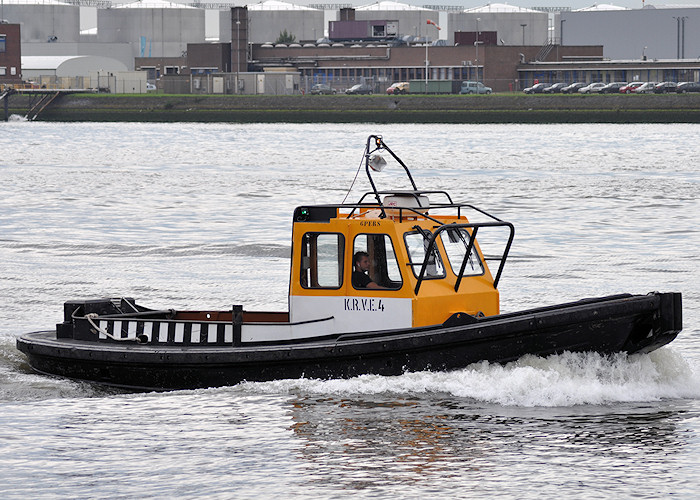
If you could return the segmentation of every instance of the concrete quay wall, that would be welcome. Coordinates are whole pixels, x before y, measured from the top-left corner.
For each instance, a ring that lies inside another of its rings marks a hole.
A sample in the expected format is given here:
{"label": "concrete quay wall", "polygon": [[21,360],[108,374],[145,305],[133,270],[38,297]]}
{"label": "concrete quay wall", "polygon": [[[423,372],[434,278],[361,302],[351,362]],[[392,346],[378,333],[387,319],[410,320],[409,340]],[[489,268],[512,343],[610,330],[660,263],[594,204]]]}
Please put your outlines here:
{"label": "concrete quay wall", "polygon": [[[292,96],[180,95],[135,95],[75,94],[61,97],[39,115],[37,120],[50,121],[222,122],[243,123],[259,122],[330,123],[374,122],[379,123],[696,123],[700,123],[700,94],[604,95],[540,95],[506,94],[467,96],[452,95],[352,96],[343,95],[329,96],[296,95]],[[28,97],[12,96],[10,103],[10,113],[24,115],[31,106]]]}

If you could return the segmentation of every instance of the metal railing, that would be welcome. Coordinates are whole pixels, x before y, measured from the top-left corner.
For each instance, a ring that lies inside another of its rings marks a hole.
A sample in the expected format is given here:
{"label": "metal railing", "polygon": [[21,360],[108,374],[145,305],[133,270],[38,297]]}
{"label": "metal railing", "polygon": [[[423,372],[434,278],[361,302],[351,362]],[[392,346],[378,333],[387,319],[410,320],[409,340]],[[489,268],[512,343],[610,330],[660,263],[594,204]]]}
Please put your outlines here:
{"label": "metal railing", "polygon": [[500,257],[496,257],[489,260],[498,260],[500,263],[494,282],[494,288],[497,288],[514,236],[514,225],[511,223],[498,220],[494,222],[470,223],[457,224],[453,223],[442,225],[432,232],[429,238],[425,253],[414,292],[417,296],[425,276],[425,274],[433,253],[438,235],[447,230],[472,229],[464,258],[461,264],[460,269],[455,286],[455,292],[458,292],[466,267],[467,262],[470,256],[476,240],[476,236],[479,228],[486,227],[506,227],[510,230],[508,240]]}

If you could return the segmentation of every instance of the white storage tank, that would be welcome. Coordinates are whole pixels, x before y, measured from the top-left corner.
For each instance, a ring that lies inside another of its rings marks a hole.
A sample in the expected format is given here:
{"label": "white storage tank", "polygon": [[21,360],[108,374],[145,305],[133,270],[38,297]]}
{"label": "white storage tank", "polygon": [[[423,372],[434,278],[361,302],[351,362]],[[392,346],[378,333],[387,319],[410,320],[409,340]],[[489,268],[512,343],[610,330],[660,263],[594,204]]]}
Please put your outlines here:
{"label": "white storage tank", "polygon": [[97,9],[97,42],[102,43],[130,43],[134,57],[177,57],[186,52],[188,43],[205,43],[205,14],[203,9],[191,7],[162,0],[144,0],[118,5],[105,9]]}
{"label": "white storage tank", "polygon": [[29,42],[36,43],[40,42],[47,43],[70,43],[79,41],[80,33],[80,7],[53,0],[2,0],[2,18],[12,23],[21,25],[21,39],[23,43]]}
{"label": "white storage tank", "polygon": [[424,37],[430,40],[436,40],[445,37],[447,32],[446,27],[441,26],[441,30],[437,29],[435,25],[426,23],[429,19],[439,26],[440,22],[438,11],[426,8],[393,1],[382,1],[355,8],[355,21],[390,21],[387,25],[387,37],[394,35],[398,37],[405,36]]}
{"label": "white storage tank", "polygon": [[449,31],[448,44],[454,44],[454,32],[496,32],[498,45],[519,46],[542,46],[549,38],[549,17],[548,13],[506,4],[499,4],[495,3],[468,9],[458,13],[448,13],[448,19]]}
{"label": "white storage tank", "polygon": [[[324,37],[324,11],[300,5],[274,0],[268,0],[263,2],[247,5],[249,24],[248,34],[249,38],[248,43],[256,43],[275,42],[283,31],[294,36],[296,42],[303,42]],[[232,25],[230,8],[219,12],[219,42],[228,42],[232,40],[232,30],[236,28]]]}

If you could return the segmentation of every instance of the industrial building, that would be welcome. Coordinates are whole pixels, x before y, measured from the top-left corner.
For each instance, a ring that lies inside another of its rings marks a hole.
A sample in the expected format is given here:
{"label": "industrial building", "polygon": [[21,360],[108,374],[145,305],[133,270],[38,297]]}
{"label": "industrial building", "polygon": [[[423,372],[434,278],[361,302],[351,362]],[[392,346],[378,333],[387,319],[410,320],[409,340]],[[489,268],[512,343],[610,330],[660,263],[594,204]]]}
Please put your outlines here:
{"label": "industrial building", "polygon": [[19,84],[22,80],[21,73],[21,59],[20,26],[17,24],[2,23],[0,20],[0,85],[8,84],[13,85]]}
{"label": "industrial building", "polygon": [[81,0],[74,0],[72,5],[54,0],[2,0],[2,17],[13,23],[20,24],[23,54],[29,56],[105,56],[119,60],[129,69],[134,69],[134,57],[180,55],[186,50],[187,43],[205,42],[204,10],[163,0],[149,0],[118,4],[107,1],[83,1],[87,5],[97,5],[95,29],[81,31]]}
{"label": "industrial building", "polygon": [[114,59],[100,56],[22,56],[22,74],[25,79],[39,81],[43,77],[71,78],[72,77],[85,77],[89,76],[91,71],[97,71],[93,68],[99,68],[102,73],[107,74],[127,71],[126,65]]}
{"label": "industrial building", "polygon": [[[292,66],[300,72],[303,83],[310,85],[314,83],[328,83],[341,91],[357,83],[369,81],[375,92],[382,92],[389,84],[399,81],[422,80],[478,80],[498,91],[520,90],[524,83],[519,81],[519,68],[523,66],[524,58],[534,60],[541,50],[540,46],[521,47],[496,45],[482,46],[469,45],[447,46],[434,46],[427,44],[417,44],[392,47],[382,47],[363,45],[341,47],[285,48],[253,45],[251,63],[262,68]],[[556,61],[555,57],[586,60],[596,57],[602,60],[602,46],[578,46],[574,47],[563,47],[549,53],[546,59]]]}
{"label": "industrial building", "polygon": [[[700,8],[671,8],[617,9],[599,5],[588,9],[530,9],[497,3],[466,9],[451,7],[419,7],[386,0],[350,9],[340,4],[302,6],[276,0],[267,0],[244,7],[226,8],[224,4],[196,3],[188,5],[161,0],[145,0],[121,4],[107,0],[71,0],[71,5],[52,0],[2,0],[3,16],[21,27],[22,54],[26,56],[84,56],[107,57],[121,62],[128,70],[146,71],[148,80],[167,91],[162,79],[181,80],[173,87],[183,91],[183,82],[193,91],[195,77],[201,81],[197,90],[215,88],[227,92],[259,93],[270,90],[264,79],[278,78],[283,84],[274,83],[274,92],[301,92],[318,82],[329,83],[340,91],[358,82],[369,82],[378,93],[395,81],[421,80],[481,80],[496,91],[520,90],[535,81],[666,79],[697,79],[699,41]],[[81,29],[81,2],[95,10],[95,29]],[[206,40],[205,18],[216,19],[219,28],[218,41]],[[202,84],[215,74],[233,74],[223,84]],[[273,43],[286,33],[288,43]]]}
{"label": "industrial building", "polygon": [[583,82],[587,83],[598,82],[608,83],[615,82],[667,82],[700,81],[700,59],[688,60],[608,60],[602,58],[596,61],[558,62],[543,62],[520,65],[518,71],[521,84],[527,87],[537,82]]}
{"label": "industrial building", "polygon": [[585,45],[593,43],[603,45],[605,58],[613,60],[648,59],[700,59],[700,6],[696,7],[675,8],[660,6],[648,6],[642,9],[599,8],[567,12],[562,12],[556,25],[559,29],[562,44],[571,45]]}

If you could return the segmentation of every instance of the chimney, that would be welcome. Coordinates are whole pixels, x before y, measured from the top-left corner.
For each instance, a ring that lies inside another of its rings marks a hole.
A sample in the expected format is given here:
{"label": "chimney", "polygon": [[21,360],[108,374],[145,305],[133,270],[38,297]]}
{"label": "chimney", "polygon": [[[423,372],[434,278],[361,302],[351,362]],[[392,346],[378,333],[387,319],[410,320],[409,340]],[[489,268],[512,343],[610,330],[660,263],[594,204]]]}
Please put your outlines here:
{"label": "chimney", "polygon": [[234,73],[247,72],[248,60],[248,10],[246,5],[242,7],[235,7],[231,8],[231,27],[232,31],[231,40],[231,67]]}
{"label": "chimney", "polygon": [[341,8],[340,11],[340,17],[339,21],[354,21],[355,19],[355,9],[353,8]]}

